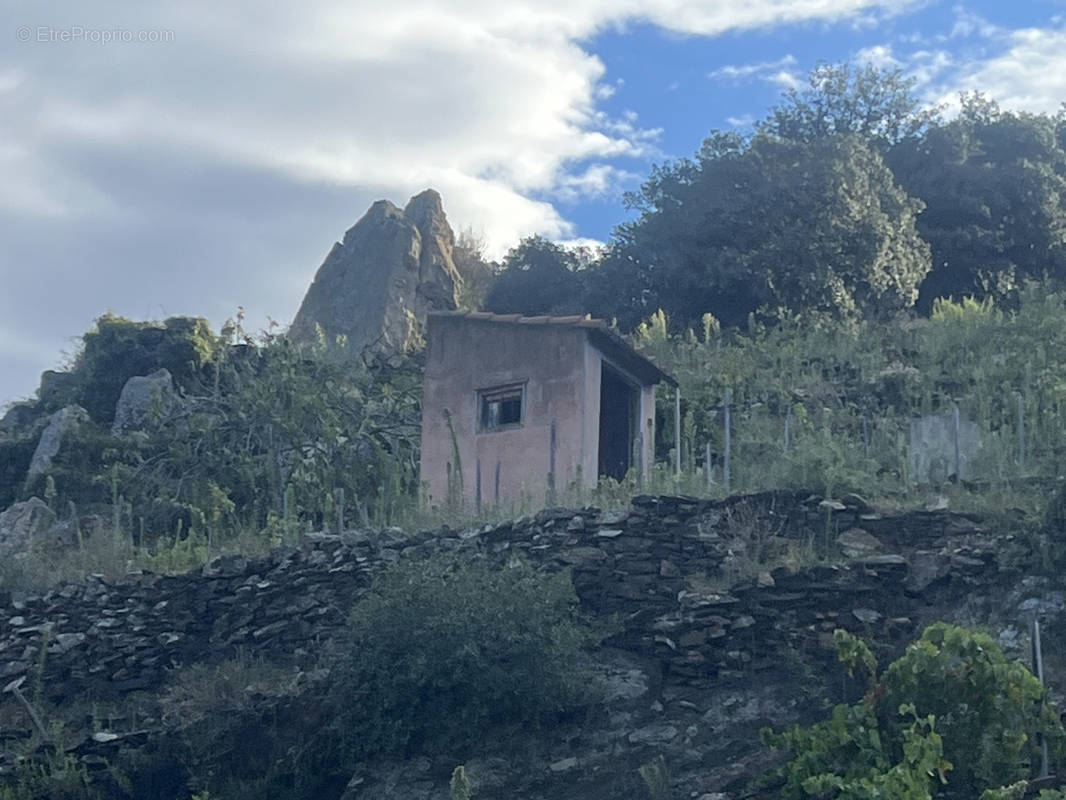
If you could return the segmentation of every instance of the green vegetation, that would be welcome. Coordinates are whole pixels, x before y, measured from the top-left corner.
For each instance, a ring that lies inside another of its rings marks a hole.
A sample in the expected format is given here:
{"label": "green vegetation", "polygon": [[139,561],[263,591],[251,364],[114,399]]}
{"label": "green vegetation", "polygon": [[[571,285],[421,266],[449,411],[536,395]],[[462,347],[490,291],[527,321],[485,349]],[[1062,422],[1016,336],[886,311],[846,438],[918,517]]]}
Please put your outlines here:
{"label": "green vegetation", "polygon": [[[535,313],[591,311],[633,331],[640,347],[681,380],[683,417],[680,441],[675,441],[669,396],[661,396],[656,448],[660,463],[649,481],[606,482],[593,493],[556,486],[556,501],[619,504],[639,490],[724,494],[724,399],[731,397],[730,491],[793,487],[835,495],[851,490],[902,503],[915,501],[907,440],[912,417],[954,412],[977,425],[982,444],[962,487],[952,464],[937,463],[932,479],[956,506],[1006,504],[1041,513],[1048,482],[1064,472],[1066,324],[1062,290],[1066,213],[1066,117],[1006,112],[978,94],[964,97],[961,114],[948,122],[916,99],[913,85],[899,73],[824,64],[812,73],[807,88],[789,91],[750,134],[712,132],[694,157],[658,166],[628,202],[639,215],[619,227],[604,254],[571,250],[534,236],[513,247],[494,277],[471,233],[461,234],[455,255],[472,277],[461,302],[497,311]],[[301,531],[357,524],[463,524],[473,511],[457,502],[465,465],[456,464],[450,501],[433,510],[421,502],[417,475],[421,355],[353,364],[340,347],[296,347],[273,331],[251,337],[240,314],[216,337],[202,319],[172,318],[159,323],[135,322],[107,314],[86,335],[68,373],[51,373],[32,412],[38,421],[14,436],[0,436],[0,505],[44,494],[63,520],[86,534],[108,528],[123,559],[109,568],[87,553],[71,559],[108,573],[137,563],[155,569],[182,569],[223,550],[255,551],[296,539]],[[108,429],[125,379],[161,368],[171,372],[179,400],[140,430],[115,438]],[[87,408],[92,421],[69,434],[48,475],[27,486],[24,477],[46,413],[72,402]],[[481,513],[502,516],[534,510],[546,499],[540,496]],[[46,574],[73,574],[81,567],[53,562]],[[14,586],[36,585],[37,576],[5,578]],[[671,469],[679,452],[681,476]]]}
{"label": "green vegetation", "polygon": [[670,773],[661,755],[640,766],[638,771],[650,800],[667,800],[670,796]]}
{"label": "green vegetation", "polygon": [[[839,317],[884,316],[913,305],[921,281],[930,268],[929,249],[914,227],[922,204],[901,191],[879,153],[856,136],[832,136],[805,143],[759,135],[749,139],[734,133],[715,133],[705,141],[695,162],[686,161],[655,171],[632,204],[642,213],[638,220],[616,229],[616,243],[602,266],[611,281],[629,283],[635,263],[640,276],[649,276],[638,285],[645,304],[641,317],[660,307],[680,324],[695,325],[708,312],[730,326],[745,325],[750,313],[827,312]],[[601,312],[636,321],[629,308],[618,308],[607,286]]]}
{"label": "green vegetation", "polygon": [[[46,410],[55,404],[82,403],[91,409],[90,421],[69,432],[47,475],[27,486],[24,477],[41,425],[19,437],[1,441],[0,501],[42,496],[79,535],[78,552],[42,552],[25,563],[3,565],[5,587],[29,588],[90,571],[122,572],[134,563],[153,569],[184,570],[223,550],[259,551],[294,539],[309,526],[335,529],[344,514],[348,524],[392,524],[417,496],[417,449],[421,383],[419,356],[350,364],[339,349],[298,347],[276,333],[248,336],[237,320],[215,338],[201,320],[170,319],[160,326],[105,316],[85,337],[85,348],[56,396],[41,398]],[[116,398],[127,377],[166,366],[174,375],[177,401],[139,430],[115,437],[109,428]]]}
{"label": "green vegetation", "polygon": [[[467,266],[462,306],[517,313],[597,313],[632,331],[635,344],[681,382],[681,437],[674,435],[671,395],[660,396],[655,463],[647,477],[553,490],[551,498],[567,505],[624,506],[638,491],[720,496],[728,492],[792,488],[914,506],[936,490],[957,507],[977,508],[1025,534],[1014,541],[1027,566],[1048,571],[1061,562],[1066,517],[1066,459],[1066,111],[1054,116],[1008,113],[979,95],[964,96],[960,116],[946,122],[916,100],[901,74],[823,65],[746,134],[712,132],[694,157],[659,166],[628,201],[637,218],[618,227],[605,253],[575,252],[535,236],[516,245],[494,276],[473,235],[462,236],[455,257]],[[224,551],[254,552],[298,543],[301,532],[359,526],[470,524],[457,445],[444,508],[426,508],[417,477],[422,356],[349,359],[342,342],[300,348],[272,330],[252,337],[239,316],[216,336],[201,318],[136,323],[107,313],[85,337],[68,373],[49,373],[23,427],[0,437],[0,505],[41,496],[70,533],[70,547],[40,549],[0,564],[0,589],[29,591],[94,572],[115,575],[137,566],[164,572],[189,569]],[[356,607],[342,654],[324,654],[310,691],[291,668],[237,659],[175,671],[159,710],[180,729],[176,783],[225,800],[338,796],[358,760],[432,753],[457,761],[474,755],[486,736],[579,716],[595,702],[586,653],[603,635],[580,616],[568,574],[546,575],[521,562],[499,567],[403,555]],[[763,733],[764,743],[791,753],[777,776],[782,800],[960,797],[1006,800],[1026,794],[1039,733],[1059,761],[1065,736],[1036,679],[985,635],[937,623],[883,671],[869,646],[840,630],[835,634],[840,660],[869,679],[866,695],[812,726]],[[946,462],[917,490],[907,445],[912,419],[958,411],[982,439],[965,480]],[[721,569],[728,586],[779,565],[810,564],[830,553],[832,514],[827,511],[824,548],[785,549],[770,530],[738,509],[728,521],[735,551]],[[92,797],[89,775],[59,749],[25,762],[0,799]],[[176,400],[133,432],[112,435],[115,404],[127,379],[165,368],[173,376]],[[25,475],[47,414],[72,403],[86,408],[90,419],[69,434],[48,473],[27,484]],[[652,799],[671,796],[671,775],[658,756],[632,774]],[[474,783],[459,765],[449,786],[452,800],[470,800]],[[151,796],[138,788],[159,765],[131,763],[129,796]],[[481,513],[507,517],[541,507],[543,495]],[[726,413],[730,419],[729,484],[725,484]],[[48,649],[47,636],[39,654],[37,702]]]}
{"label": "green vegetation", "polygon": [[[1044,516],[1052,485],[1066,465],[1066,308],[1062,296],[1033,286],[1020,293],[1012,310],[988,300],[939,301],[928,320],[839,321],[828,315],[783,316],[775,325],[754,324],[750,330],[724,329],[708,315],[698,331],[672,335],[669,316],[657,312],[634,333],[637,346],[679,379],[681,387],[681,475],[674,473],[673,396],[668,389],[659,397],[658,459],[647,480],[604,481],[594,490],[558,487],[557,503],[621,508],[640,491],[723,496],[724,486],[724,399],[731,396],[730,492],[785,488],[805,489],[833,496],[855,491],[870,500],[900,506],[926,503],[929,489],[914,487],[909,449],[910,420],[928,414],[950,415],[955,407],[977,426],[981,442],[964,484],[950,479],[954,464],[941,463],[933,485],[953,506],[999,515],[1021,507],[1034,524]],[[350,368],[320,348],[300,349],[272,335],[223,348],[208,385],[184,387],[181,410],[145,430],[118,437],[94,421],[73,432],[37,488],[6,487],[21,499],[38,492],[68,524],[78,547],[61,551],[43,549],[31,559],[0,565],[7,588],[30,589],[93,572],[116,575],[135,565],[162,572],[189,569],[226,550],[253,553],[294,540],[306,529],[336,529],[342,515],[346,525],[467,525],[477,521],[457,498],[464,464],[456,470],[452,500],[440,509],[422,503],[417,482],[420,356]],[[480,521],[536,511],[545,500],[539,496],[481,511]],[[1043,531],[1046,567],[1065,525],[1052,506]]]}
{"label": "green vegetation", "polygon": [[43,760],[24,763],[17,771],[14,784],[0,785],[0,800],[106,800],[107,796],[99,784],[90,780],[86,770],[75,758],[62,754],[53,753]]}
{"label": "green vegetation", "polygon": [[355,760],[381,753],[444,751],[458,754],[478,741],[491,726],[515,724],[539,727],[581,710],[592,698],[584,648],[598,640],[596,633],[576,616],[576,598],[568,573],[545,575],[519,563],[498,570],[481,562],[461,563],[438,559],[401,561],[376,580],[371,594],[359,603],[353,615],[347,653],[333,679],[337,716],[334,724],[345,751]]}
{"label": "green vegetation", "polygon": [[[682,399],[682,463],[687,491],[699,490],[708,443],[718,483],[711,491],[722,492],[723,404],[728,390],[732,399],[732,491],[788,487],[814,489],[832,495],[848,491],[912,502],[924,496],[914,494],[908,443],[911,419],[930,414],[951,415],[955,407],[978,427],[981,445],[968,469],[973,493],[957,485],[948,492],[963,503],[980,502],[979,496],[1006,487],[1009,505],[1019,505],[1039,516],[1048,493],[1036,478],[1052,481],[1064,471],[1066,420],[1066,341],[1066,309],[1062,296],[1032,287],[1020,293],[1014,310],[1001,310],[991,301],[938,301],[928,321],[840,322],[824,316],[786,317],[773,326],[754,325],[749,332],[723,331],[708,317],[700,334],[669,335],[669,318],[659,313],[637,329],[637,346],[679,379]],[[663,459],[676,447],[670,411],[672,396],[660,395],[659,453]],[[947,463],[934,483],[947,484],[955,466]]]}
{"label": "green vegetation", "polygon": [[585,313],[580,306],[581,291],[579,271],[591,263],[593,254],[585,250],[577,251],[565,248],[541,237],[536,236],[525,239],[508,253],[484,301],[484,309],[496,313],[520,313],[531,314],[558,313]]}
{"label": "green vegetation", "polygon": [[627,205],[639,216],[618,226],[601,258],[574,257],[537,238],[525,240],[509,257],[489,307],[524,313],[591,311],[632,331],[659,308],[667,312],[675,333],[700,326],[702,315],[711,314],[728,326],[750,329],[752,321],[774,322],[785,315],[823,313],[838,318],[882,318],[911,308],[928,315],[937,299],[990,298],[1002,307],[1012,307],[1027,279],[1061,291],[1066,286],[1066,116],[1009,112],[977,93],[961,96],[961,114],[946,122],[937,107],[923,106],[914,93],[915,83],[900,72],[840,65],[821,65],[810,74],[807,88],[789,90],[750,133],[712,131],[694,156],[656,166],[639,191],[626,196]]}
{"label": "green vegetation", "polygon": [[[517,729],[538,729],[584,713],[598,697],[586,651],[604,635],[580,616],[568,573],[543,574],[520,562],[501,567],[481,562],[459,563],[448,554],[429,558],[404,558],[375,578],[370,591],[354,608],[348,636],[324,649],[314,669],[301,671],[292,664],[270,663],[244,654],[212,665],[200,664],[175,670],[159,702],[159,714],[179,735],[168,758],[185,786],[227,800],[269,797],[279,800],[309,800],[339,796],[359,764],[376,756],[430,755],[461,760],[477,755],[489,737],[513,736]],[[472,780],[462,765],[452,772],[449,796],[462,800],[475,796]],[[136,779],[147,767],[133,764],[129,772]],[[174,797],[164,792],[142,797]]]}
{"label": "green vegetation", "polygon": [[762,731],[763,742],[774,748],[791,750],[792,759],[780,769],[782,800],[820,798],[925,800],[935,794],[972,798],[985,791],[1029,777],[1038,749],[1038,735],[1045,736],[1054,755],[1060,756],[1065,733],[1038,680],[1019,663],[1008,660],[989,636],[938,622],[931,627],[880,675],[875,657],[866,645],[841,629],[835,633],[839,656],[852,672],[865,673],[869,681],[867,695],[857,703],[836,705],[829,719],[807,728],[795,727],[783,732]]}

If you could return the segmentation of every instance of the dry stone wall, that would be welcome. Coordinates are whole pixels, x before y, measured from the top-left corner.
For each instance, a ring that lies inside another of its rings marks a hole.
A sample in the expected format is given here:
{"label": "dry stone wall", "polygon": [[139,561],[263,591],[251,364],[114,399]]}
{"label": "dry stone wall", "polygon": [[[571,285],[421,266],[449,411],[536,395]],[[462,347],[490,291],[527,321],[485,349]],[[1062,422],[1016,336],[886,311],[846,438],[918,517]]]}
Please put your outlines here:
{"label": "dry stone wall", "polygon": [[[628,513],[602,512],[596,509],[553,509],[498,525],[463,531],[443,529],[407,534],[397,531],[307,535],[299,548],[281,549],[263,560],[221,555],[198,572],[180,576],[134,574],[113,582],[97,576],[83,584],[62,586],[46,595],[0,605],[0,687],[43,669],[41,686],[53,702],[87,695],[106,697],[162,685],[170,668],[231,657],[236,651],[312,662],[319,649],[342,630],[348,613],[379,568],[402,557],[445,550],[503,561],[518,554],[547,569],[570,568],[581,603],[596,614],[614,615],[622,627],[613,645],[659,662],[665,683],[698,690],[760,670],[782,669],[786,653],[826,657],[833,628],[844,627],[887,639],[906,640],[962,593],[1008,578],[999,561],[1004,542],[985,533],[975,517],[944,512],[881,515],[856,498],[839,502],[801,494],[769,493],[713,502],[674,497],[637,497]],[[837,561],[803,563],[804,554],[824,546],[842,553]]]}

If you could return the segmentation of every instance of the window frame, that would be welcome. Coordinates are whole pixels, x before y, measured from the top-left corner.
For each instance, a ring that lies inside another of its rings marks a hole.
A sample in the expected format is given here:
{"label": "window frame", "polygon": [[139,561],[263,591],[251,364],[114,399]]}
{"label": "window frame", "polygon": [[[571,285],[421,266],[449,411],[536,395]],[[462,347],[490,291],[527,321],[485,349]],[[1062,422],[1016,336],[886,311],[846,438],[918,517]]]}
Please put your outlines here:
{"label": "window frame", "polygon": [[[500,384],[477,390],[475,411],[476,415],[476,429],[479,434],[485,434],[518,429],[525,425],[526,419],[527,381],[518,381],[504,384]],[[498,424],[493,426],[487,425],[487,403],[499,400],[513,399],[515,396],[519,402],[519,416],[518,421]]]}

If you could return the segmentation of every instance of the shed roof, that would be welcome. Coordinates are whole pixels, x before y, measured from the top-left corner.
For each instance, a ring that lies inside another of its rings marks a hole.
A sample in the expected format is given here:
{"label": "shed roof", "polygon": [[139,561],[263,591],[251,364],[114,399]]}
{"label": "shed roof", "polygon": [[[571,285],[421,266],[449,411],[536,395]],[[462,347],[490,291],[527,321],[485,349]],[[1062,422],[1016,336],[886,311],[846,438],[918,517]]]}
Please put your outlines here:
{"label": "shed roof", "polygon": [[646,385],[661,382],[677,387],[677,380],[661,369],[649,359],[641,354],[623,337],[604,320],[585,315],[563,316],[525,316],[518,314],[495,314],[487,312],[433,311],[428,316],[439,318],[458,318],[497,324],[537,326],[569,327],[586,331],[590,340],[600,351],[621,368]]}

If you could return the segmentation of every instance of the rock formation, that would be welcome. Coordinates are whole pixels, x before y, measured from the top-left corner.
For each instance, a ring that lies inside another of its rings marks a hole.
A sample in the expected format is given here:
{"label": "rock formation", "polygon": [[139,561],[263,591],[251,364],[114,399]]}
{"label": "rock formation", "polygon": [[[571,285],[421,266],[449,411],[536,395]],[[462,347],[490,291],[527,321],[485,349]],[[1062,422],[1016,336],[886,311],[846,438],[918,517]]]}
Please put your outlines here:
{"label": "rock formation", "polygon": [[16,503],[0,514],[0,558],[9,558],[25,552],[33,545],[43,540],[57,519],[47,504],[34,496],[27,501]]}
{"label": "rock formation", "polygon": [[162,417],[171,409],[176,399],[171,373],[166,368],[161,368],[146,376],[135,376],[128,379],[122,389],[115,411],[112,434],[118,436],[131,430],[140,429],[151,423],[154,417]]}
{"label": "rock formation", "polygon": [[297,342],[315,341],[320,328],[329,344],[343,336],[353,357],[368,349],[379,352],[396,352],[408,349],[419,341],[428,311],[456,309],[461,279],[451,256],[456,238],[445,217],[439,193],[427,190],[412,198],[402,211],[386,199],[374,203],[364,217],[346,232],[342,243],[335,244],[318,271],[291,326],[290,335]]}
{"label": "rock formation", "polygon": [[61,409],[52,415],[46,428],[42,433],[36,449],[33,454],[27,477],[28,483],[49,470],[55,457],[58,453],[66,436],[79,425],[88,421],[88,416],[85,410],[78,406],[71,405]]}

